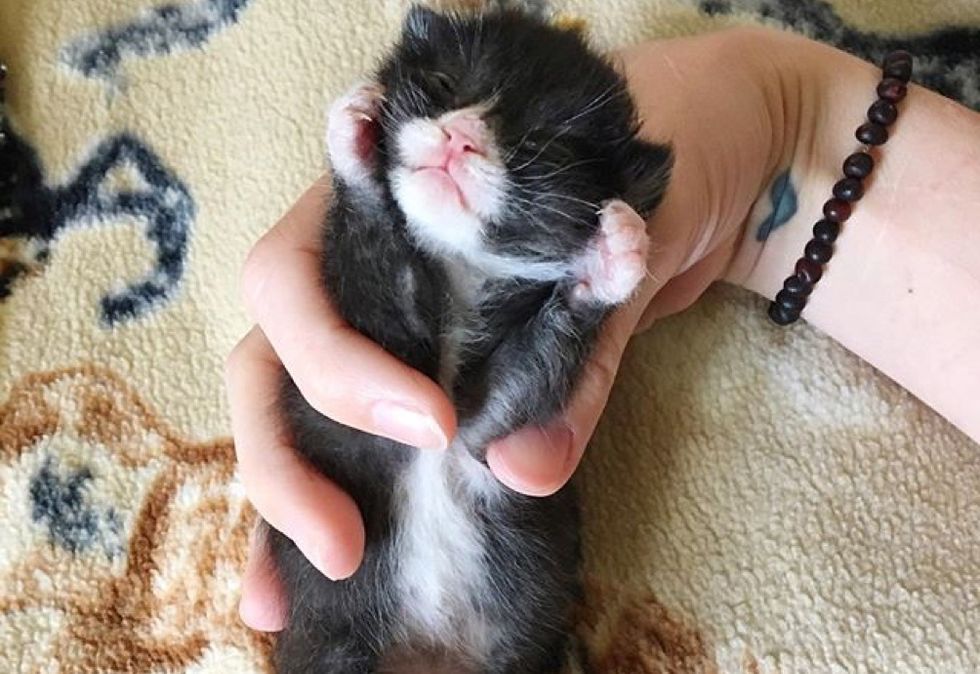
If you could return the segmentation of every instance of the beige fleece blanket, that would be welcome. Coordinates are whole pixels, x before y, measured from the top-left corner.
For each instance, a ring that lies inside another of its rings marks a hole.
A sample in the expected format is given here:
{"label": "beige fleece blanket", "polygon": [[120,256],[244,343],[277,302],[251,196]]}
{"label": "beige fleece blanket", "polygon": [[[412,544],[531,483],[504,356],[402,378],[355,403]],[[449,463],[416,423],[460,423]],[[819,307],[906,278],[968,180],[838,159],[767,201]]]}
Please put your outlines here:
{"label": "beige fleece blanket", "polygon": [[[9,131],[31,196],[18,213],[0,218],[0,673],[266,673],[269,642],[239,624],[236,605],[247,534],[254,516],[236,479],[221,373],[224,356],[249,326],[238,299],[238,270],[250,246],[321,171],[324,105],[370,66],[398,26],[403,0],[0,0],[0,58],[8,64]],[[767,325],[759,299],[721,287],[684,315],[663,321],[631,347],[609,408],[583,470],[589,596],[580,631],[598,673],[980,672],[980,449],[882,376],[806,326],[781,331]],[[527,5],[584,18],[597,44],[606,47],[758,20],[760,16],[873,56],[892,40],[911,40],[932,86],[979,106],[980,5],[974,2],[771,0],[528,0]],[[955,46],[974,45],[973,56],[947,56]]]}

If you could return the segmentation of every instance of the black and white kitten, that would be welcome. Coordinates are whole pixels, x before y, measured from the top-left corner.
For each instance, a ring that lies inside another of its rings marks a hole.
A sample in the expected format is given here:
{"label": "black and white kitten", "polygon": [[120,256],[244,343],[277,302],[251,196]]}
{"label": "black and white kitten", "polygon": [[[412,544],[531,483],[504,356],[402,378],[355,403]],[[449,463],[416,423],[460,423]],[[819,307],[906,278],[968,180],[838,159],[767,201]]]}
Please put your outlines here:
{"label": "black and white kitten", "polygon": [[363,565],[351,579],[335,583],[321,576],[288,539],[272,531],[273,550],[290,602],[288,626],[278,639],[277,666],[282,674],[314,673],[425,672],[525,674],[551,671],[560,667],[579,590],[579,540],[576,504],[570,487],[548,498],[528,498],[506,489],[482,462],[487,443],[520,427],[548,422],[564,405],[607,313],[629,297],[646,272],[647,238],[644,221],[665,190],[671,159],[670,150],[637,139],[638,120],[623,78],[576,34],[512,10],[448,16],[415,6],[408,14],[399,43],[381,64],[374,81],[356,87],[332,106],[327,141],[334,173],[334,194],[325,229],[324,282],[341,313],[353,326],[411,366],[441,383],[457,405],[460,431],[447,452],[412,448],[340,425],[316,413],[288,381],[283,402],[295,445],[313,465],[351,493],[366,520],[367,545]]}

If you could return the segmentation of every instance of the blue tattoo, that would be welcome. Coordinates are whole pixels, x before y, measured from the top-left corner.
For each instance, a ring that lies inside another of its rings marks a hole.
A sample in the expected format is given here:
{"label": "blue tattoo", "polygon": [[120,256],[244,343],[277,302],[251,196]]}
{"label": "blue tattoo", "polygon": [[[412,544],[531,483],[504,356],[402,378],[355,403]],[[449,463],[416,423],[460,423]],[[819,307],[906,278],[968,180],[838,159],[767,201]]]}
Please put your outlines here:
{"label": "blue tattoo", "polygon": [[789,170],[786,170],[775,179],[770,192],[770,196],[773,210],[771,214],[764,219],[757,230],[756,239],[760,242],[765,241],[773,231],[787,222],[796,214],[798,207],[798,200],[797,193],[791,182]]}

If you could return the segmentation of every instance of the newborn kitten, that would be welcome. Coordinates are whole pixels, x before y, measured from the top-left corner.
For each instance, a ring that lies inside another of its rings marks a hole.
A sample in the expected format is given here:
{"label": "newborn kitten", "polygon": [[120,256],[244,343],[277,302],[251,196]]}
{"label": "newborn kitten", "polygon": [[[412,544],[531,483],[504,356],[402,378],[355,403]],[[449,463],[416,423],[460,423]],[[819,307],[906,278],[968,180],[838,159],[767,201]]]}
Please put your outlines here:
{"label": "newborn kitten", "polygon": [[351,429],[320,416],[288,381],[283,402],[296,448],[354,497],[365,519],[367,540],[364,564],[351,579],[335,583],[321,576],[286,537],[271,531],[274,553],[289,599],[288,626],[278,639],[277,664],[281,674],[394,672],[537,673],[560,668],[579,591],[578,518],[571,488],[546,498],[529,498],[508,490],[493,477],[482,459],[489,442],[525,425],[548,423],[566,403],[603,320],[614,306],[627,300],[646,273],[647,239],[643,217],[655,207],[666,185],[671,160],[669,149],[638,140],[636,113],[622,77],[577,35],[512,10],[447,17],[415,6],[406,19],[401,40],[379,68],[374,82],[358,86],[332,106],[327,141],[334,173],[334,194],[325,229],[324,282],[342,316],[401,360],[442,384],[456,404],[460,431],[447,452],[413,448]]}

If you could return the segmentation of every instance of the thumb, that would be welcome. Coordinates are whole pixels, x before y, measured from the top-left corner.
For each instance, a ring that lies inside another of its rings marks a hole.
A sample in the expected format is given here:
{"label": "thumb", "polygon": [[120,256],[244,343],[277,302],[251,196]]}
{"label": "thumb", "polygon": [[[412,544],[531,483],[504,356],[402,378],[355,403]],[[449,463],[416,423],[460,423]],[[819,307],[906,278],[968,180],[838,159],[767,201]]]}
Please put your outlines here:
{"label": "thumb", "polygon": [[634,302],[622,308],[612,315],[604,326],[592,355],[586,363],[572,398],[560,417],[543,427],[529,426],[490,444],[487,451],[487,461],[491,470],[501,482],[517,492],[532,496],[547,496],[559,490],[575,472],[606,404],[627,343],[642,313],[642,303]]}

